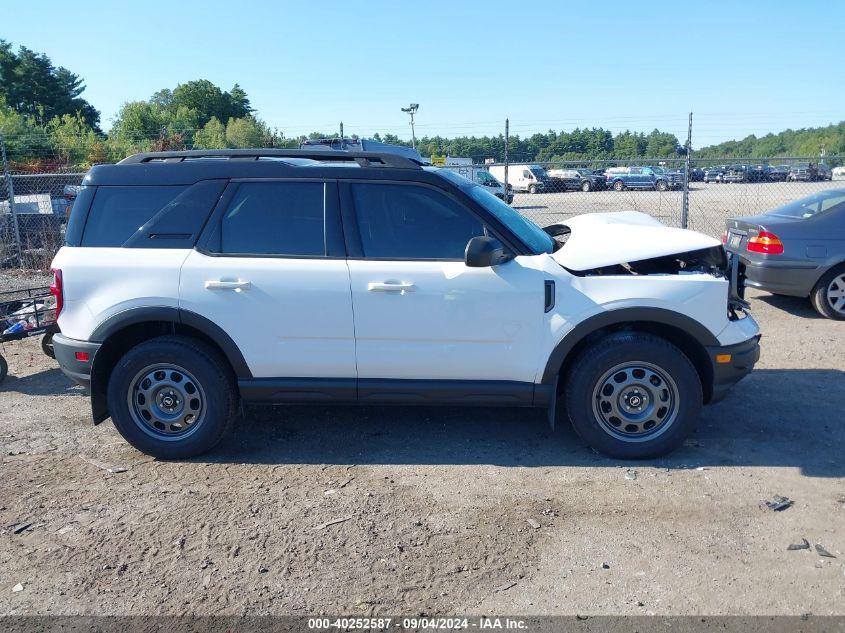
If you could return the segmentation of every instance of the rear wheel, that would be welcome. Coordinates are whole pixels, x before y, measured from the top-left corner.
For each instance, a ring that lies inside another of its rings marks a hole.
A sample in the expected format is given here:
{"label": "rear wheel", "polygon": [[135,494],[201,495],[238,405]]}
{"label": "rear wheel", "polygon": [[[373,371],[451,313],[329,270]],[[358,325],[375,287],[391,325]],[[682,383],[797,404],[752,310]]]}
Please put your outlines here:
{"label": "rear wheel", "polygon": [[586,181],[582,182],[581,187],[580,187],[583,192],[588,192],[590,191],[592,187],[590,181]]}
{"label": "rear wheel", "polygon": [[622,191],[626,188],[625,187],[624,183],[622,181],[616,180],[613,185],[613,189],[618,192],[618,191]]}
{"label": "rear wheel", "polygon": [[0,383],[2,383],[6,377],[8,373],[8,366],[7,362],[4,357],[0,354]]}
{"label": "rear wheel", "polygon": [[532,184],[533,185],[529,185],[528,190],[529,193],[531,194],[535,194],[537,193],[537,189],[536,185]]}
{"label": "rear wheel", "polygon": [[845,320],[845,266],[839,266],[829,271],[821,278],[814,288],[810,296],[814,308],[824,317],[837,320]]}
{"label": "rear wheel", "polygon": [[694,429],[702,406],[702,387],[698,374],[687,356],[671,343],[654,335],[637,332],[621,332],[608,336],[580,354],[569,370],[565,387],[566,407],[575,430],[591,447],[612,457],[624,459],[640,459],[661,456],[677,448]]}
{"label": "rear wheel", "polygon": [[177,459],[195,456],[210,450],[231,430],[236,411],[237,395],[231,370],[217,352],[204,343],[187,337],[163,336],[146,341],[129,350],[118,362],[112,371],[108,386],[108,401],[110,414],[117,429],[132,446],[145,453],[162,459]]}

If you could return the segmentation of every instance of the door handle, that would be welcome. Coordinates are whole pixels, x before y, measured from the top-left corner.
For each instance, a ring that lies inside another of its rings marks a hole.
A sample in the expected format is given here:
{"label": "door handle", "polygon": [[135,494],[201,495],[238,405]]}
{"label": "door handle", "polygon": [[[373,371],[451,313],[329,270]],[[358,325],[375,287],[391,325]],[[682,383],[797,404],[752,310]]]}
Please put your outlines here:
{"label": "door handle", "polygon": [[246,289],[251,286],[251,282],[242,280],[233,281],[211,280],[206,280],[204,285],[206,289],[228,289],[233,290]]}
{"label": "door handle", "polygon": [[416,288],[414,284],[409,282],[370,282],[368,285],[368,290],[372,292],[399,292],[403,293],[412,291]]}

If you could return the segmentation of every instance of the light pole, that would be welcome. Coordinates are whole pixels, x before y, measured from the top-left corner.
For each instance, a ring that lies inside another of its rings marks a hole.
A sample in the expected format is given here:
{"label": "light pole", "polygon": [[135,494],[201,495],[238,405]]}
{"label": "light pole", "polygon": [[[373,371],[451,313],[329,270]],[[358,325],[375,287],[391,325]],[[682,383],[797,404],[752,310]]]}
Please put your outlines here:
{"label": "light pole", "polygon": [[415,149],[415,141],[414,118],[415,114],[419,108],[419,104],[412,103],[406,108],[401,108],[402,111],[410,115],[410,122],[412,133],[412,148]]}

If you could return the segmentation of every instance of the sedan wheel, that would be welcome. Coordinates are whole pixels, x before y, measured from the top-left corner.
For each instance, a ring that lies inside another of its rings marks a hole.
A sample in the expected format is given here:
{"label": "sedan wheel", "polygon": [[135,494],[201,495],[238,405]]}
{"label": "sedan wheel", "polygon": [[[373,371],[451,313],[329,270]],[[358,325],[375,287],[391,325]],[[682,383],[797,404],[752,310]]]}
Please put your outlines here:
{"label": "sedan wheel", "polygon": [[588,181],[584,181],[581,185],[581,190],[584,192],[589,192],[591,189],[591,183]]}
{"label": "sedan wheel", "polygon": [[812,303],[818,312],[824,317],[837,320],[845,320],[845,268],[840,266],[824,275],[818,283],[811,294]]}

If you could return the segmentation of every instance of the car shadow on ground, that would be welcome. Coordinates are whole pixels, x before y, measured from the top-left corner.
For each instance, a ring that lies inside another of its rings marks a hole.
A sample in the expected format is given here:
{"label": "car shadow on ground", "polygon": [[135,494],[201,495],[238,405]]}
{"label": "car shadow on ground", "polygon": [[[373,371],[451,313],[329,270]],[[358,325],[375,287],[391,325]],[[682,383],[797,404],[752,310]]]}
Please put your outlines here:
{"label": "car shadow on ground", "polygon": [[804,298],[781,295],[767,294],[762,294],[754,298],[773,307],[786,312],[794,316],[810,319],[825,319],[813,307],[808,298]]}
{"label": "car shadow on ground", "polygon": [[635,462],[610,459],[592,451],[572,430],[568,423],[560,423],[553,433],[548,428],[545,411],[530,409],[431,407],[319,407],[315,406],[249,407],[228,442],[196,461],[216,463],[387,464],[461,465],[480,464],[529,467],[572,466],[612,467],[635,464],[674,469],[723,466],[745,466],[796,467],[809,477],[845,477],[845,427],[841,411],[845,410],[845,372],[836,370],[789,370],[759,369],[740,383],[723,402],[704,408],[696,433],[679,449],[665,458]]}
{"label": "car shadow on ground", "polygon": [[68,395],[74,395],[83,396],[87,395],[83,388],[73,383],[57,368],[53,368],[20,378],[10,373],[0,384],[0,393],[9,392],[15,392],[35,396]]}

